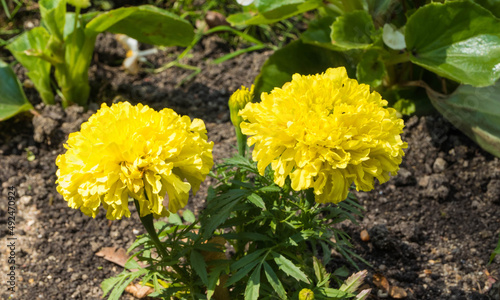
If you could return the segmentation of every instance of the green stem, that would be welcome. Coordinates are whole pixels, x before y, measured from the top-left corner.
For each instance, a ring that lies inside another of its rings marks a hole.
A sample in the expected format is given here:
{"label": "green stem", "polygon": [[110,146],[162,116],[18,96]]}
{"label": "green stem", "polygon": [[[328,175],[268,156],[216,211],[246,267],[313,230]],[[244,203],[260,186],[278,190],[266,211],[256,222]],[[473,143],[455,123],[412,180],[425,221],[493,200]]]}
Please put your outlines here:
{"label": "green stem", "polygon": [[247,137],[242,133],[240,128],[239,126],[235,126],[235,131],[237,139],[238,148],[238,152],[241,156],[245,157],[246,153],[246,149]]}
{"label": "green stem", "polygon": [[150,236],[158,252],[162,258],[167,258],[168,254],[165,249],[162,245],[160,240],[154,227],[153,218],[153,214],[151,213],[141,218],[140,207],[138,200],[134,199],[134,203],[135,205],[141,221],[146,230]]}
{"label": "green stem", "polygon": [[387,66],[393,65],[410,61],[410,57],[408,52],[406,52],[399,54],[395,55],[384,61]]}

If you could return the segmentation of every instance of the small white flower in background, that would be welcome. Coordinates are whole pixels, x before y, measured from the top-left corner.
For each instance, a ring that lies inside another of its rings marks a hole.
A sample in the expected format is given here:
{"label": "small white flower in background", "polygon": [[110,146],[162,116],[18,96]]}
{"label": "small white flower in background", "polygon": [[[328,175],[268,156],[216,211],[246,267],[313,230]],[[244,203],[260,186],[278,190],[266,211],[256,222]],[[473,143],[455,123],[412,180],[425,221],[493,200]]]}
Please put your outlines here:
{"label": "small white flower in background", "polygon": [[255,1],[253,0],[237,0],[237,3],[244,6],[247,6],[253,3]]}
{"label": "small white flower in background", "polygon": [[138,41],[123,34],[116,34],[116,38],[119,43],[127,50],[126,58],[123,62],[123,66],[128,73],[132,74],[136,74],[139,72],[139,68],[138,61],[146,62],[145,56],[152,54],[154,54],[158,52],[156,48],[149,49],[145,50],[139,50],[139,43]]}

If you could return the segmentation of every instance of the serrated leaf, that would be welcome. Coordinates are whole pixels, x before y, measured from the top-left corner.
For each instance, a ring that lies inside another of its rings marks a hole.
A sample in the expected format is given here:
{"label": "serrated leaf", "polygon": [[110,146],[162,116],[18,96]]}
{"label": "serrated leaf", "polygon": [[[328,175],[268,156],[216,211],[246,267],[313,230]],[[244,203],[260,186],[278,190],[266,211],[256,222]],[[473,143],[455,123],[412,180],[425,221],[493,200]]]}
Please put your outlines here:
{"label": "serrated leaf", "polygon": [[363,282],[367,274],[367,270],[363,270],[352,275],[348,278],[345,281],[341,286],[339,289],[348,293],[355,293],[356,291]]}
{"label": "serrated leaf", "polygon": [[272,268],[268,263],[264,261],[263,264],[266,277],[269,282],[274,289],[274,290],[278,295],[279,299],[286,300],[287,298],[286,292],[281,282],[276,274]]}
{"label": "serrated leaf", "polygon": [[435,108],[448,120],[455,126],[476,142],[480,146],[485,150],[500,158],[500,97],[500,80],[495,85],[487,87],[479,88],[467,85],[460,86],[455,92],[446,98],[442,98],[433,93],[428,93],[430,99]]}
{"label": "serrated leaf", "polygon": [[365,49],[371,46],[375,41],[374,39],[377,33],[371,17],[365,10],[358,10],[352,12],[346,13],[335,20],[332,25],[331,36],[332,43],[336,46],[342,48],[343,50],[358,49]]}
{"label": "serrated leaf", "polygon": [[353,70],[346,60],[346,56],[340,52],[336,52],[325,48],[303,43],[300,39],[291,43],[277,51],[266,61],[255,81],[255,97],[259,99],[262,92],[269,92],[276,87],[280,87],[285,83],[291,80],[293,74],[298,73],[304,75],[314,74],[324,72],[327,68],[343,66],[347,68],[350,77],[354,76]]}
{"label": "serrated leaf", "polygon": [[248,282],[247,283],[244,296],[246,300],[257,300],[259,296],[260,282],[260,277],[261,265],[259,265],[253,272]]}
{"label": "serrated leaf", "polygon": [[205,286],[208,286],[208,281],[207,266],[202,254],[198,252],[193,250],[194,251],[191,251],[190,259],[191,265],[195,271],[197,275],[201,278],[202,281]]}
{"label": "serrated leaf", "polygon": [[106,12],[96,17],[86,25],[86,31],[101,32],[106,31],[124,34],[137,40],[144,43],[162,46],[188,46],[194,38],[194,28],[185,20],[174,14],[162,9],[148,5],[120,8]]}
{"label": "serrated leaf", "polygon": [[29,102],[16,75],[10,66],[6,63],[0,59],[0,121],[5,120],[17,114],[29,110],[34,108]]}
{"label": "serrated leaf", "polygon": [[265,204],[263,200],[259,195],[253,193],[249,195],[247,199],[252,203],[258,207],[265,210],[266,208]]}
{"label": "serrated leaf", "polygon": [[260,263],[259,259],[254,261],[248,264],[243,267],[237,272],[230,277],[225,286],[227,287],[239,281],[249,273],[256,265]]}
{"label": "serrated leaf", "polygon": [[406,25],[405,36],[407,48],[410,53],[410,60],[414,63],[419,65],[442,76],[459,82],[476,86],[485,86],[492,85],[500,76],[500,19],[495,18],[488,10],[470,1],[449,1],[443,4],[432,3],[417,10],[408,20]]}
{"label": "serrated leaf", "polygon": [[314,272],[318,282],[322,282],[329,279],[330,275],[326,270],[326,269],[321,262],[317,257],[313,256],[313,266]]}
{"label": "serrated leaf", "polygon": [[288,275],[293,277],[297,280],[302,281],[306,283],[310,283],[305,273],[291,261],[287,258],[280,254],[275,252],[272,252],[272,254],[276,263],[279,267],[282,270]]}

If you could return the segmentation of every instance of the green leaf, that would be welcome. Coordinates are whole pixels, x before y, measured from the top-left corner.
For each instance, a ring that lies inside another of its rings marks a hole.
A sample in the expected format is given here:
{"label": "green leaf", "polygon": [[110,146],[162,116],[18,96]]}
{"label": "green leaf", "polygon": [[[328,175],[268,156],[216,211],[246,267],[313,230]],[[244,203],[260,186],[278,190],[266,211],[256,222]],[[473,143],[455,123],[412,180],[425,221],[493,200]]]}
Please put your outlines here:
{"label": "green leaf", "polygon": [[261,265],[259,265],[253,272],[246,286],[244,297],[245,300],[257,300],[259,296],[260,282],[260,277]]}
{"label": "green leaf", "polygon": [[121,33],[133,38],[143,43],[164,46],[189,46],[194,37],[194,30],[190,23],[176,15],[167,11],[153,6],[143,5],[144,6],[129,7],[121,8],[104,13],[96,17],[88,23],[86,29],[91,31],[98,32],[109,31],[113,33]]}
{"label": "green leaf", "polygon": [[301,38],[304,43],[310,44],[326,48],[332,50],[343,50],[343,48],[336,45],[332,43],[331,36],[331,27],[336,17],[331,16],[327,16],[317,20],[313,20],[309,23],[308,28],[305,32],[302,33]]}
{"label": "green leaf", "polygon": [[292,0],[284,1],[266,0],[262,0],[257,3],[259,14],[245,21],[245,25],[252,25],[269,24],[277,22],[305,12],[311,10],[315,9],[322,5],[322,1],[318,0]]}
{"label": "green leaf", "polygon": [[253,193],[249,195],[247,199],[252,203],[258,207],[265,210],[266,208],[265,204],[263,200],[259,195]]}
{"label": "green leaf", "polygon": [[474,2],[489,10],[491,12],[498,18],[500,18],[500,1],[496,0],[475,0]]}
{"label": "green leaf", "polygon": [[6,48],[11,51],[14,56],[28,71],[27,75],[33,83],[40,95],[44,103],[49,104],[54,104],[54,95],[51,88],[50,77],[51,64],[48,62],[38,57],[26,54],[27,49],[31,52],[42,52],[46,47],[49,37],[48,32],[42,27],[37,27],[29,31],[24,33],[15,38]]}
{"label": "green leaf", "polygon": [[455,92],[446,98],[442,98],[432,93],[428,93],[432,103],[437,110],[456,127],[467,135],[485,150],[500,158],[500,97],[500,80],[495,85],[487,87],[478,88],[467,85],[460,86]]}
{"label": "green leaf", "polygon": [[291,261],[282,255],[278,253],[274,252],[272,252],[272,254],[276,263],[279,267],[282,270],[288,275],[293,277],[297,280],[302,281],[306,283],[310,283],[305,273]]}
{"label": "green leaf", "polygon": [[345,50],[356,49],[364,49],[369,47],[374,43],[377,33],[371,17],[366,11],[358,10],[359,11],[350,12],[338,17],[332,25],[331,38],[332,42],[337,46]]}
{"label": "green leaf", "polygon": [[255,81],[255,96],[259,99],[262,92],[269,92],[276,87],[280,87],[285,83],[291,80],[293,74],[297,73],[305,75],[314,74],[324,72],[327,68],[332,67],[346,66],[348,72],[352,78],[354,74],[353,70],[349,65],[343,53],[330,50],[325,48],[303,43],[301,40],[297,40],[277,51],[266,61]]}
{"label": "green leaf", "polygon": [[17,114],[29,110],[34,108],[29,102],[16,75],[10,66],[6,63],[0,59],[0,121],[5,120]]}
{"label": "green leaf", "polygon": [[190,259],[191,265],[197,274],[201,279],[204,285],[208,287],[208,278],[207,269],[206,271],[207,266],[202,254],[196,251],[191,251]]}
{"label": "green leaf", "polygon": [[284,300],[288,299],[286,293],[286,292],[281,282],[272,268],[268,263],[264,261],[263,264],[266,277],[269,282],[275,291],[278,295],[280,299]]}
{"label": "green leaf", "polygon": [[408,19],[405,32],[406,45],[411,54],[410,59],[413,63],[417,64],[442,76],[459,82],[476,86],[485,86],[492,85],[500,76],[500,19],[495,18],[490,12],[479,5],[469,1],[450,1],[443,4],[433,3],[419,9]]}
{"label": "green leaf", "polygon": [[231,25],[232,26],[245,25],[247,21],[253,17],[253,14],[249,12],[241,12],[243,13],[239,13],[233,14],[227,17],[226,21],[230,23]]}
{"label": "green leaf", "polygon": [[40,0],[39,3],[40,11],[43,25],[47,28],[51,35],[54,35],[58,41],[63,42],[63,32],[65,25],[66,1],[62,0]]}
{"label": "green leaf", "polygon": [[227,287],[240,280],[248,274],[256,265],[260,263],[260,260],[256,260],[246,265],[239,270],[239,271],[232,275],[226,283],[225,286]]}
{"label": "green leaf", "polygon": [[183,224],[182,220],[178,214],[171,213],[167,218],[169,223],[175,225],[181,225]]}
{"label": "green leaf", "polygon": [[[326,269],[319,259],[317,257],[313,256],[313,267],[316,278],[319,283],[326,281],[330,278],[330,274],[326,271]],[[326,285],[328,286],[329,284],[327,283]]]}
{"label": "green leaf", "polygon": [[415,113],[416,111],[416,107],[414,101],[406,99],[399,99],[395,104],[394,102],[393,108],[400,112],[401,114],[406,115],[411,115]]}
{"label": "green leaf", "polygon": [[246,255],[242,258],[237,261],[231,265],[231,269],[234,270],[236,270],[245,266],[249,264],[253,261],[259,260],[260,256],[267,250],[265,249],[261,249]]}
{"label": "green leaf", "polygon": [[[500,239],[499,239],[498,243],[496,247],[492,253],[490,257],[489,264],[493,261],[496,256],[496,255],[500,254]],[[500,236],[498,237],[500,238]]]}
{"label": "green leaf", "polygon": [[386,76],[386,70],[384,62],[381,59],[378,51],[371,49],[365,52],[357,66],[357,78],[360,83],[364,83],[369,85],[374,88],[381,86],[384,76]]}
{"label": "green leaf", "polygon": [[183,217],[186,222],[190,223],[194,223],[196,220],[196,218],[194,214],[191,210],[187,209],[185,209],[183,213]]}

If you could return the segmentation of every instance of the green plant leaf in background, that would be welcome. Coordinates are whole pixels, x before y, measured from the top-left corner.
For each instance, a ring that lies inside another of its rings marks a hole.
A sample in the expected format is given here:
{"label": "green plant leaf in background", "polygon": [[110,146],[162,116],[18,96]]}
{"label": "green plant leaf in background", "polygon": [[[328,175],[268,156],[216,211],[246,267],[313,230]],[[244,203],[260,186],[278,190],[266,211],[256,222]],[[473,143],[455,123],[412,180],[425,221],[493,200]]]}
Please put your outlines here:
{"label": "green plant leaf in background", "polygon": [[496,0],[475,0],[474,2],[482,6],[487,9],[491,12],[498,18],[500,18],[500,1]]}
{"label": "green plant leaf in background", "polygon": [[373,89],[381,85],[383,79],[386,74],[386,70],[385,66],[383,62],[380,58],[379,51],[373,50],[375,49],[370,49],[365,52],[357,66],[356,75],[357,78],[360,83],[364,83],[370,85]]}
{"label": "green plant leaf in background", "polygon": [[109,31],[113,33],[121,33],[133,38],[143,43],[164,46],[188,46],[192,41],[194,37],[194,30],[190,23],[174,14],[153,6],[146,5],[142,6],[121,8],[101,14],[87,24],[86,31],[92,31],[97,32]]}
{"label": "green plant leaf in background", "polygon": [[6,63],[0,59],[0,121],[5,120],[21,112],[33,109],[32,105],[28,101],[25,95],[21,85],[16,75],[10,66]]}
{"label": "green plant leaf in background", "polygon": [[468,85],[461,86],[453,93],[449,96],[445,98],[439,97],[434,93],[428,92],[430,98],[432,103],[439,112],[455,126],[462,131],[485,150],[500,158],[500,97],[500,80],[494,85],[492,86],[479,88]]}
{"label": "green plant leaf in background", "polygon": [[301,40],[297,40],[277,51],[266,61],[255,81],[255,97],[259,99],[262,92],[269,92],[275,87],[280,87],[285,83],[291,80],[293,74],[297,73],[307,75],[324,72],[328,67],[334,67],[345,66],[350,77],[354,78],[355,72],[347,60],[343,52],[336,52],[325,48],[303,43]]}
{"label": "green plant leaf in background", "polygon": [[337,18],[332,25],[331,35],[331,39],[334,44],[345,50],[356,49],[365,49],[371,46],[376,40],[378,33],[376,30],[371,17],[366,11],[360,10],[348,13],[347,13]]}
{"label": "green plant leaf in background", "polygon": [[251,18],[245,20],[245,17],[249,14],[245,14],[237,17],[233,17],[232,21],[238,20],[240,25],[244,19],[244,24],[249,25],[269,24],[277,22],[305,12],[311,10],[318,8],[322,5],[322,1],[318,0],[297,0],[285,1],[263,0],[257,2],[257,7],[259,14]]}
{"label": "green plant leaf in background", "polygon": [[39,3],[40,11],[42,19],[43,24],[47,29],[50,34],[56,37],[59,42],[63,42],[63,34],[65,23],[66,1],[62,0],[40,0]]}
{"label": "green plant leaf in background", "polygon": [[54,104],[54,95],[52,91],[50,80],[50,71],[51,67],[50,63],[35,56],[27,55],[26,51],[42,53],[46,46],[49,39],[49,33],[42,27],[37,27],[20,35],[6,47],[13,54],[17,61],[21,63],[28,71],[27,75],[31,80],[38,91],[44,103],[49,104]]}
{"label": "green plant leaf in background", "polygon": [[305,32],[302,33],[301,38],[304,43],[310,44],[327,48],[332,50],[336,50],[340,51],[342,48],[332,43],[331,36],[331,26],[335,19],[335,17],[331,16],[327,16],[317,20],[313,20],[309,23],[308,28]]}
{"label": "green plant leaf in background", "polygon": [[487,10],[479,5],[469,1],[449,1],[444,4],[434,3],[425,6],[417,10],[408,20],[405,32],[406,45],[411,54],[410,59],[413,63],[417,64],[442,76],[459,82],[476,86],[485,86],[492,85],[500,76],[500,21]]}

